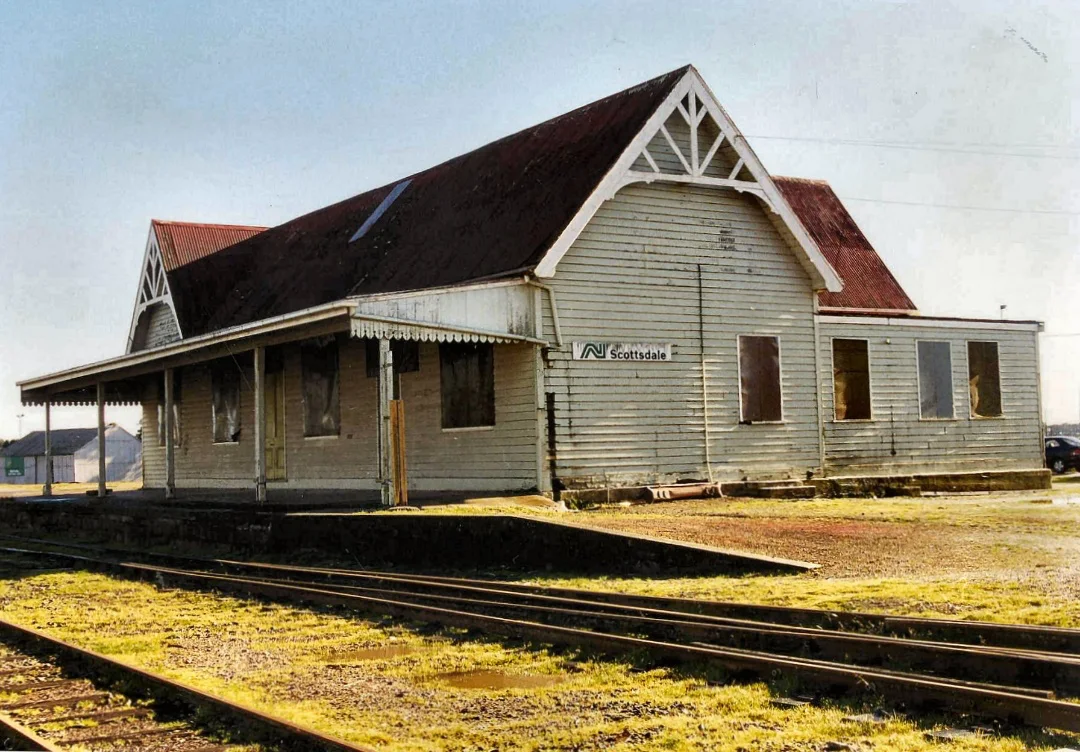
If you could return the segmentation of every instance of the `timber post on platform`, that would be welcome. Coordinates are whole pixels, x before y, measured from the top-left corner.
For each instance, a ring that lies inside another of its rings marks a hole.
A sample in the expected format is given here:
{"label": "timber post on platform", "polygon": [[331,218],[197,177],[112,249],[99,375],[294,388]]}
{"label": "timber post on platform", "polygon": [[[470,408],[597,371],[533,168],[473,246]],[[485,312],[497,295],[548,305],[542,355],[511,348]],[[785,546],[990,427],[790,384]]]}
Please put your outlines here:
{"label": "timber post on platform", "polygon": [[172,368],[165,368],[164,373],[164,406],[163,413],[164,427],[166,477],[165,486],[165,499],[172,499],[175,495],[175,470],[174,407],[174,372]]}
{"label": "timber post on platform", "polygon": [[256,501],[260,503],[266,502],[267,498],[266,443],[266,425],[265,368],[265,349],[262,345],[254,348],[254,388],[255,418],[254,423],[255,483]]}
{"label": "timber post on platform", "polygon": [[389,339],[379,339],[378,403],[377,407],[378,467],[378,477],[381,493],[381,503],[387,507],[395,504],[391,418],[391,402],[393,394],[393,356]]}
{"label": "timber post on platform", "polygon": [[45,479],[43,493],[44,496],[48,497],[52,495],[53,476],[53,464],[51,434],[51,398],[47,397],[45,401],[45,462],[46,466],[45,471]]}
{"label": "timber post on platform", "polygon": [[97,427],[98,457],[98,489],[97,494],[99,498],[104,498],[107,492],[106,485],[106,448],[105,425],[105,382],[99,381],[96,388],[97,408],[97,417],[98,423]]}

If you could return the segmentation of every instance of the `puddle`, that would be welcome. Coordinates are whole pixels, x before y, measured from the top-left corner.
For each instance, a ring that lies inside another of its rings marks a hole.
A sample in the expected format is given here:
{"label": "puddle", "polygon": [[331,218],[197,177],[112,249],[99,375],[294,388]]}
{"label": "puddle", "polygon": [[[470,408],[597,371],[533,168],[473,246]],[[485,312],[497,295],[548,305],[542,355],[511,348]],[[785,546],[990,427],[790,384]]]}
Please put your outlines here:
{"label": "puddle", "polygon": [[477,670],[454,672],[439,674],[435,678],[443,681],[456,688],[469,689],[529,689],[549,687],[563,682],[566,678],[555,675],[527,674],[512,674],[496,670]]}
{"label": "puddle", "polygon": [[331,653],[328,660],[338,662],[373,660],[386,660],[418,652],[415,646],[401,645],[389,645],[378,647],[364,648]]}

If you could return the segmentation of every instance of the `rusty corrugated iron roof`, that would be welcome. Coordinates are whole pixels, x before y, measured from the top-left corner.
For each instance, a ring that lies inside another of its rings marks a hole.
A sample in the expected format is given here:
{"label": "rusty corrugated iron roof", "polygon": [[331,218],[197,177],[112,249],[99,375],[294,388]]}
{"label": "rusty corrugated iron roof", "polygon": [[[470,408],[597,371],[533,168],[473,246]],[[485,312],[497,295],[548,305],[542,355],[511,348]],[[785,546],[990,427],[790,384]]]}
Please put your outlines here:
{"label": "rusty corrugated iron roof", "polygon": [[688,70],[689,65],[492,143],[414,175],[363,233],[357,232],[403,180],[372,190],[280,225],[170,272],[169,283],[182,329],[188,337],[295,311],[354,295],[438,287],[523,273],[536,265],[649,118]]}
{"label": "rusty corrugated iron roof", "polygon": [[156,235],[166,271],[171,271],[247,239],[267,229],[266,227],[155,220],[151,220],[152,227]]}
{"label": "rusty corrugated iron roof", "polygon": [[774,176],[773,180],[827,260],[843,280],[844,288],[840,293],[823,292],[818,295],[821,308],[852,309],[870,311],[916,312],[916,307],[887,267],[826,181]]}

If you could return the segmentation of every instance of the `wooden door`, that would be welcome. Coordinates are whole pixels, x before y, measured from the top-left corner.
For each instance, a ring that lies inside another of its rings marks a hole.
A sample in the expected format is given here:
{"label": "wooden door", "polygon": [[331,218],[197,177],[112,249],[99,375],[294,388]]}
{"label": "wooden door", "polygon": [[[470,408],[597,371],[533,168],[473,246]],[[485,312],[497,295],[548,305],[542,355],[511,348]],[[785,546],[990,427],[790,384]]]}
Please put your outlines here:
{"label": "wooden door", "polygon": [[284,388],[284,380],[282,372],[267,372],[265,376],[266,386],[266,442],[266,472],[268,480],[284,480],[286,476],[285,443]]}

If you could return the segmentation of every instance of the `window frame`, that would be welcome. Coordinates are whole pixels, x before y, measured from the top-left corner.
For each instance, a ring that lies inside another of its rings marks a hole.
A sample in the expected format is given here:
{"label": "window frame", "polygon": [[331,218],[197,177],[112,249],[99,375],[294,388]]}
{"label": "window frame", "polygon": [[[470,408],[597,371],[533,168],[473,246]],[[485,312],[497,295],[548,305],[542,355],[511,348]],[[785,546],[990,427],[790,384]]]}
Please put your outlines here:
{"label": "window frame", "polygon": [[[830,422],[845,424],[852,423],[870,423],[875,421],[874,411],[874,377],[871,356],[870,339],[865,337],[856,337],[830,336],[830,363],[832,367],[833,379],[833,415]],[[870,418],[847,418],[841,419],[836,417],[835,344],[837,339],[848,341],[861,341],[866,343],[868,393],[870,413]]]}
{"label": "window frame", "polygon": [[[420,344],[419,340],[395,339],[391,343],[391,350],[400,353],[407,348],[416,350],[414,367],[404,368],[405,358],[393,357],[393,372],[395,376],[407,373],[418,373],[420,369]],[[379,339],[368,338],[363,340],[364,346],[365,378],[378,378],[379,364]]]}
{"label": "window frame", "polygon": [[[940,422],[945,421],[956,421],[956,397],[953,351],[953,341],[941,339],[920,339],[916,338],[914,342],[915,354],[917,395],[918,395],[917,406],[920,421]],[[949,349],[949,368],[950,402],[951,414],[947,417],[924,417],[922,410],[922,393],[921,366],[919,351],[919,346],[921,342],[947,344]]]}
{"label": "window frame", "polygon": [[[211,434],[212,444],[216,446],[231,446],[239,444],[243,426],[242,409],[243,378],[238,368],[231,368],[227,365],[219,366],[212,365],[208,368],[210,380]],[[237,425],[236,438],[222,441],[217,439],[217,433],[215,401],[215,389],[218,385],[217,380],[223,377],[227,373],[233,373],[235,378]]]}
{"label": "window frame", "polygon": [[[332,336],[324,343],[319,345],[320,339],[310,340],[300,343],[299,348],[300,374],[299,381],[301,409],[301,427],[303,439],[316,439],[321,440],[339,438],[342,432],[341,389],[342,372],[341,359],[341,343],[339,338]],[[332,346],[335,350],[336,372],[335,376],[337,397],[336,431],[332,433],[324,433],[308,434],[308,404],[305,377],[305,366],[304,349],[325,349]]]}
{"label": "window frame", "polygon": [[[969,389],[968,388],[969,417],[973,420],[1000,420],[1006,418],[1005,409],[1004,390],[1002,389],[1001,368],[1001,353],[1000,340],[976,340],[965,341],[965,349],[967,360],[967,365]],[[971,368],[971,351],[970,347],[972,343],[985,344],[993,344],[995,349],[997,372],[999,415],[987,416],[975,414],[971,400],[970,390]]]}
{"label": "window frame", "polygon": [[[785,423],[785,398],[783,378],[783,354],[782,337],[778,334],[739,334],[736,338],[736,360],[738,380],[739,425],[780,425]],[[741,341],[743,337],[766,338],[775,339],[777,344],[777,375],[779,391],[780,413],[780,418],[776,420],[763,420],[748,422],[744,416],[742,395],[743,379],[741,351]]]}
{"label": "window frame", "polygon": [[[496,385],[496,349],[494,343],[486,342],[438,342],[440,412],[440,430],[445,433],[485,431],[493,430],[498,423],[498,397]],[[480,423],[472,425],[446,426],[446,396],[443,378],[444,366],[444,348],[454,346],[470,346],[476,348],[490,348],[491,423]]]}
{"label": "window frame", "polygon": [[[173,372],[173,416],[172,420],[173,436],[173,448],[182,446],[183,434],[181,420],[182,396],[182,368],[176,368]],[[159,390],[156,409],[157,417],[156,433],[158,438],[158,447],[166,447],[166,439],[164,425],[165,402],[164,389],[164,371],[158,385]]]}

